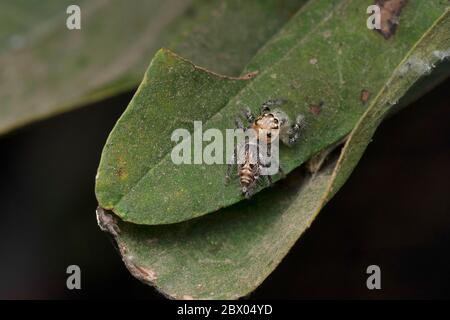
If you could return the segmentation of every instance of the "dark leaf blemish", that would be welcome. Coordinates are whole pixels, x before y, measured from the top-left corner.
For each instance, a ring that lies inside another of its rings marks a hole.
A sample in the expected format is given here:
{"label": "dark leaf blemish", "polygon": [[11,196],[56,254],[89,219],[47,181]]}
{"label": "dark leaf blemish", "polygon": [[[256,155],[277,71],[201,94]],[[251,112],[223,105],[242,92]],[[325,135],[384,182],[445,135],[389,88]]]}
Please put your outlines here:
{"label": "dark leaf blemish", "polygon": [[365,89],[364,88],[361,92],[360,97],[361,102],[364,104],[366,104],[369,99],[370,95],[369,91]]}
{"label": "dark leaf blemish", "polygon": [[380,7],[381,21],[381,29],[374,29],[383,35],[385,39],[389,39],[396,31],[397,27],[399,23],[399,18],[402,8],[407,4],[407,0],[376,0],[375,4]]}

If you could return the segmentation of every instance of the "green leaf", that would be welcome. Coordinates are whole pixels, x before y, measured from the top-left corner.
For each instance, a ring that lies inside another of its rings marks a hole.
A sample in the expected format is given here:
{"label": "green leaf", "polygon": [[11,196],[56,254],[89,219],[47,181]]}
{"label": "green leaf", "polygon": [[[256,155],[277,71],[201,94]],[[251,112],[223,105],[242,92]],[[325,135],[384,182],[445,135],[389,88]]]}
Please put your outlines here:
{"label": "green leaf", "polygon": [[[441,15],[405,54],[373,99],[351,133],[338,159],[333,155],[317,173],[304,174],[298,169],[273,188],[264,190],[247,202],[241,202],[212,214],[178,224],[155,226],[141,226],[125,222],[99,208],[97,212],[100,226],[114,236],[123,259],[130,272],[139,279],[154,286],[168,297],[180,299],[235,299],[249,294],[270,274],[305,230],[309,227],[320,210],[344,182],[358,161],[379,123],[406,91],[450,54],[450,10]],[[448,76],[450,70],[447,63],[445,71]]]}
{"label": "green leaf", "polygon": [[[338,142],[350,132],[373,99],[386,83],[395,68],[424,33],[442,13],[447,4],[445,1],[411,1],[401,10],[400,23],[394,35],[388,39],[366,27],[366,9],[373,1],[336,1],[312,0],[305,5],[252,60],[244,72],[260,72],[252,80],[238,83],[210,73],[164,51],[154,58],[138,91],[112,132],[105,146],[98,172],[96,193],[100,206],[112,211],[125,221],[153,225],[180,222],[204,215],[243,200],[237,183],[224,185],[225,165],[174,165],[171,159],[171,132],[177,128],[188,128],[192,133],[193,121],[203,121],[203,130],[217,128],[224,132],[228,128],[234,128],[234,118],[246,105],[256,112],[264,101],[275,98],[283,98],[290,102],[282,107],[292,117],[301,114],[305,115],[308,125],[300,142],[293,148],[280,148],[281,165],[286,173],[291,171],[319,152]],[[360,101],[363,90],[369,94],[367,101]],[[310,111],[320,105],[320,113]]]}
{"label": "green leaf", "polygon": [[[419,80],[433,71],[437,65],[443,64],[434,72],[434,76],[429,81],[434,82],[436,78],[443,80],[450,75],[450,65],[446,62],[442,62],[450,57],[450,9],[447,8],[445,12],[422,37],[415,45],[395,70],[378,95],[373,103],[359,120],[349,136],[336,167],[328,192],[328,200],[332,197],[348,178],[360,159],[371,140],[374,134],[376,129],[383,119],[399,101],[403,96],[409,100],[408,95],[405,95]],[[422,86],[418,91],[423,92],[429,88]],[[419,95],[416,91],[415,98]]]}
{"label": "green leaf", "polygon": [[[134,0],[133,5],[117,0],[44,1],[45,3],[19,0],[12,2],[4,1],[0,3],[0,97],[2,104],[0,111],[0,134],[4,133],[35,120],[44,118],[136,87],[141,80],[149,58],[163,45],[175,50],[199,64],[230,75],[237,75],[257,51],[305,0],[291,0],[280,2],[276,0],[243,1],[233,0],[220,1],[198,0]],[[69,31],[66,27],[66,7],[71,4],[78,4],[81,9],[81,30]],[[258,30],[249,39],[250,30]],[[229,27],[232,22],[234,30]]]}

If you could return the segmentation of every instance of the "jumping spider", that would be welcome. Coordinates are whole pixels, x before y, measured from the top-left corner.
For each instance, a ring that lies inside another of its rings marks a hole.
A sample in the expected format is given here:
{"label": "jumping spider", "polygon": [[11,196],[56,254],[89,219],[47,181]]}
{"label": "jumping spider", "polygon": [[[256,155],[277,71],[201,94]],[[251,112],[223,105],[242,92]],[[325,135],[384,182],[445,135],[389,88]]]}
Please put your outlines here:
{"label": "jumping spider", "polygon": [[[270,155],[271,145],[275,138],[279,137],[282,142],[288,146],[292,146],[299,138],[301,129],[304,127],[304,116],[300,114],[296,117],[295,122],[292,123],[286,113],[279,109],[275,109],[271,112],[271,107],[283,104],[285,101],[280,99],[266,101],[262,104],[260,115],[255,117],[248,108],[243,110],[243,114],[249,124],[245,127],[239,117],[236,121],[236,127],[245,130],[253,129],[259,139],[263,139]],[[259,140],[251,142],[247,140],[235,148],[233,156],[227,169],[226,178],[227,183],[231,178],[232,167],[237,164],[237,175],[239,179],[241,191],[245,198],[250,198],[255,190],[255,187],[265,179],[267,179],[270,185],[272,182],[271,175],[261,175],[261,168],[267,168],[271,163],[266,163],[259,149]],[[241,163],[237,163],[237,159],[242,159]],[[281,166],[278,170],[282,173]]]}

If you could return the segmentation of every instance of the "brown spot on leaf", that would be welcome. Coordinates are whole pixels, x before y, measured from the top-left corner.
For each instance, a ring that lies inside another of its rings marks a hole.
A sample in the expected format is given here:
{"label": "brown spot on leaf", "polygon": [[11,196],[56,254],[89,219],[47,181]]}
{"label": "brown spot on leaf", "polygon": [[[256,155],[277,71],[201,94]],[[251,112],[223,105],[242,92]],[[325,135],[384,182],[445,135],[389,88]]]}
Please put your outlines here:
{"label": "brown spot on leaf", "polygon": [[127,163],[122,156],[119,156],[117,159],[117,164],[114,170],[114,174],[121,180],[125,180],[128,178],[128,174],[125,168]]}
{"label": "brown spot on leaf", "polygon": [[383,35],[385,39],[389,39],[396,31],[397,27],[399,23],[399,17],[401,13],[402,8],[407,4],[407,0],[376,0],[374,3],[380,7],[381,22],[380,25],[381,29],[374,29]]}
{"label": "brown spot on leaf", "polygon": [[123,167],[118,167],[117,169],[116,167],[115,173],[120,179],[121,180],[126,180],[128,177],[128,175]]}
{"label": "brown spot on leaf", "polygon": [[320,104],[312,104],[309,106],[309,110],[312,114],[317,115],[319,115],[321,112],[322,107],[324,103],[322,102],[318,103]]}
{"label": "brown spot on leaf", "polygon": [[369,91],[365,89],[364,88],[361,92],[360,97],[361,102],[364,104],[366,104],[369,99],[370,95]]}

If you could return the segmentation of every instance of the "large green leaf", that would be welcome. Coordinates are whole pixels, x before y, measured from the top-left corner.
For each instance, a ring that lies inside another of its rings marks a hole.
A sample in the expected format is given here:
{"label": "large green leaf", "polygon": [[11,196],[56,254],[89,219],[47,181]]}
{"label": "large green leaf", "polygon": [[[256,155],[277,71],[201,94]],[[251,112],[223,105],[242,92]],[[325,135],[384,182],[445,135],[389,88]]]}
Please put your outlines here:
{"label": "large green leaf", "polygon": [[[182,299],[234,299],[248,294],[258,286],[277,265],[303,232],[308,228],[319,211],[344,182],[356,164],[381,120],[413,84],[428,73],[444,59],[450,55],[450,13],[448,10],[440,16],[402,58],[378,93],[373,99],[351,133],[338,159],[333,155],[319,171],[312,174],[303,174],[301,170],[297,170],[273,188],[262,191],[249,201],[243,202],[206,216],[177,224],[156,226],[141,226],[125,222],[99,208],[97,212],[100,226],[114,236],[125,264],[135,277],[156,287],[168,297]],[[445,70],[447,76],[450,71],[447,64]]]}
{"label": "large green leaf", "polygon": [[[373,99],[386,83],[395,68],[424,33],[442,13],[448,2],[443,1],[411,1],[401,10],[400,24],[395,34],[388,39],[366,27],[366,9],[373,1],[336,1],[314,0],[308,3],[254,58],[244,72],[260,72],[253,79],[238,83],[198,68],[166,51],[161,51],[156,55],[132,101],[112,132],[105,146],[98,173],[96,192],[100,206],[112,211],[124,220],[139,224],[163,224],[183,221],[209,213],[242,200],[237,183],[224,185],[225,165],[175,165],[171,159],[171,132],[177,128],[187,128],[192,132],[194,119],[203,121],[203,130],[217,128],[224,132],[228,128],[233,128],[235,117],[245,105],[256,111],[265,100],[281,97],[289,101],[283,108],[293,117],[300,113],[305,115],[308,125],[300,142],[294,148],[281,148],[281,163],[285,172],[289,172],[316,154],[339,141],[350,132]],[[369,99],[361,101],[362,91],[369,93]]]}
{"label": "large green leaf", "polygon": [[[383,119],[399,101],[400,98],[405,97],[408,102],[409,96],[405,95],[413,86],[416,90],[414,97],[418,97],[420,93],[428,90],[427,86],[421,83],[421,87],[414,86],[423,77],[434,71],[434,77],[430,77],[430,82],[435,84],[437,79],[443,80],[450,75],[450,64],[444,60],[450,58],[450,9],[447,8],[445,12],[427,32],[422,37],[398,66],[377,96],[373,103],[359,120],[357,124],[349,136],[346,144],[343,149],[332,178],[329,188],[327,198],[330,199],[335,193],[345,182],[357,164],[368,145],[376,129]],[[436,65],[441,65],[436,71]]]}
{"label": "large green leaf", "polygon": [[[239,74],[254,54],[267,40],[306,0],[290,0],[286,1],[270,0],[241,1],[235,0],[214,1],[202,0],[134,0],[132,5],[122,0],[36,1],[1,1],[0,6],[0,98],[0,134],[27,123],[133,88],[139,84],[150,57],[163,45],[173,49],[199,64],[230,75]],[[81,30],[69,31],[66,27],[66,9],[69,4],[78,4],[81,9]],[[250,30],[256,30],[250,37]]]}

